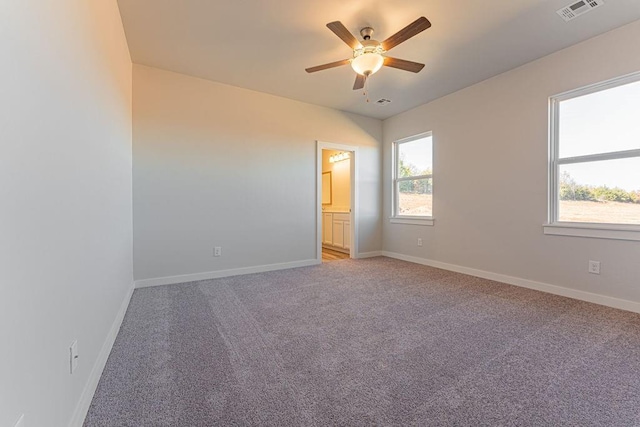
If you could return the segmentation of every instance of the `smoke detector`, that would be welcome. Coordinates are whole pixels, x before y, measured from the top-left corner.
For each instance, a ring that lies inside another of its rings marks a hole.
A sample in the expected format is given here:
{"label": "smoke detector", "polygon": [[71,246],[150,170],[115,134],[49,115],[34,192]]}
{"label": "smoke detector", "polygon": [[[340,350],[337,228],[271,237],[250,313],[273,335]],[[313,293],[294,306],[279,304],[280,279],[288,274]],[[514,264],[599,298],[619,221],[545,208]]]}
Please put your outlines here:
{"label": "smoke detector", "polygon": [[557,14],[566,22],[570,21],[585,13],[586,13],[604,4],[604,0],[579,0],[557,11]]}

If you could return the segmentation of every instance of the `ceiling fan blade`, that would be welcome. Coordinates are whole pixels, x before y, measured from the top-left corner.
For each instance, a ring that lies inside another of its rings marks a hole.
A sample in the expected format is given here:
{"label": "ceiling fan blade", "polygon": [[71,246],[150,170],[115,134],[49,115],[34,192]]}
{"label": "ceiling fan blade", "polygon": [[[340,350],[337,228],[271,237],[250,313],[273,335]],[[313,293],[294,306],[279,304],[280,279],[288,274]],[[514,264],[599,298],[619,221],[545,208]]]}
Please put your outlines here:
{"label": "ceiling fan blade", "polygon": [[359,48],[360,43],[346,27],[339,21],[335,21],[327,24],[326,26],[348,45],[353,49]]}
{"label": "ceiling fan blade", "polygon": [[421,71],[425,65],[420,63],[405,60],[389,57],[384,57],[384,61],[383,65],[386,66],[395,68],[416,73]]}
{"label": "ceiling fan blade", "polygon": [[431,23],[426,17],[421,17],[407,26],[382,42],[382,46],[384,50],[388,51],[394,47],[414,36],[423,31],[431,27]]}
{"label": "ceiling fan blade", "polygon": [[358,90],[363,88],[365,84],[366,77],[362,75],[358,74],[356,76],[355,84],[354,82],[353,90]]}
{"label": "ceiling fan blade", "polygon": [[351,60],[350,59],[346,59],[344,60],[336,61],[334,62],[321,65],[312,67],[305,69],[306,73],[311,73],[336,67],[348,64]]}

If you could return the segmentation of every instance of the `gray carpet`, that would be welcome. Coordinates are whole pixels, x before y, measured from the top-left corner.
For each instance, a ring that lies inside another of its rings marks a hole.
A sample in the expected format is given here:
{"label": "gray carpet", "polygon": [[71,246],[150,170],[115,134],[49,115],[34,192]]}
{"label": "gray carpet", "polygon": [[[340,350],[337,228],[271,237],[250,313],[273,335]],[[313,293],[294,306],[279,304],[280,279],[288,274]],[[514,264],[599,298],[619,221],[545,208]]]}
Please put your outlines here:
{"label": "gray carpet", "polygon": [[84,426],[204,426],[227,425],[313,426],[406,425],[433,426],[640,426],[640,315],[383,257],[364,260],[344,260],[305,268],[136,290],[90,408]]}

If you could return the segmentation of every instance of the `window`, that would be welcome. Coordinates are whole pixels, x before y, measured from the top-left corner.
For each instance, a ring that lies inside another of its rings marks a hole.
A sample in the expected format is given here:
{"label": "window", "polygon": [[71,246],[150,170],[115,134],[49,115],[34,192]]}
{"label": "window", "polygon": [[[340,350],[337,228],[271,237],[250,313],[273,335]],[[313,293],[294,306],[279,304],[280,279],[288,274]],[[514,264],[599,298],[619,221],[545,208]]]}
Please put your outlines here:
{"label": "window", "polygon": [[[551,98],[550,179],[549,223],[545,228],[545,233],[640,240],[640,73],[563,94]],[[596,231],[575,232],[575,229],[592,230]]]}
{"label": "window", "polygon": [[392,222],[425,225],[433,225],[432,206],[433,184],[432,136],[430,132],[395,142],[394,146],[393,213]]}

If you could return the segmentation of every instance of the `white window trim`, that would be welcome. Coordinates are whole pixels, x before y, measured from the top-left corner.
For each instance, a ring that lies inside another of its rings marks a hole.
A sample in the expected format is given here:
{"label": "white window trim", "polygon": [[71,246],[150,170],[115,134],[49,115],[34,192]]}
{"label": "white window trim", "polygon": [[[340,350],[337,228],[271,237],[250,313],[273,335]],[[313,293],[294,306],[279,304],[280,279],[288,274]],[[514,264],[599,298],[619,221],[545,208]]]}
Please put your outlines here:
{"label": "white window trim", "polygon": [[566,222],[557,222],[543,225],[543,230],[545,235],[552,235],[597,238],[619,240],[625,240],[640,241],[640,228],[636,228],[632,226],[627,227],[622,225],[612,224],[580,223]]}
{"label": "white window trim", "polygon": [[640,225],[605,223],[587,223],[559,221],[559,198],[558,191],[559,178],[558,174],[560,165],[635,157],[640,157],[640,149],[585,155],[559,159],[559,104],[563,101],[617,87],[623,85],[640,81],[640,73],[634,73],[628,75],[569,91],[550,97],[549,112],[549,157],[548,222],[542,226],[545,235],[553,235],[640,241]]}
{"label": "white window trim", "polygon": [[389,219],[391,224],[404,224],[408,225],[429,226],[433,226],[435,221],[434,217],[415,217],[403,216],[401,217],[390,217]]}
{"label": "white window trim", "polygon": [[[434,216],[418,216],[402,215],[398,214],[398,190],[399,182],[404,181],[420,179],[432,178],[434,174],[408,177],[398,178],[398,153],[400,144],[409,142],[428,137],[433,137],[432,131],[430,131],[394,141],[392,148],[392,212],[389,218],[391,224],[399,224],[425,226],[433,226],[435,221]],[[432,142],[432,157],[433,155],[433,140]]]}

